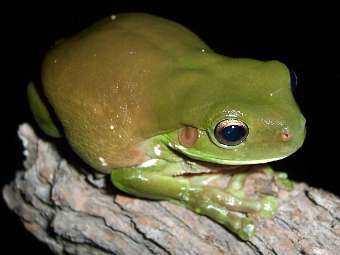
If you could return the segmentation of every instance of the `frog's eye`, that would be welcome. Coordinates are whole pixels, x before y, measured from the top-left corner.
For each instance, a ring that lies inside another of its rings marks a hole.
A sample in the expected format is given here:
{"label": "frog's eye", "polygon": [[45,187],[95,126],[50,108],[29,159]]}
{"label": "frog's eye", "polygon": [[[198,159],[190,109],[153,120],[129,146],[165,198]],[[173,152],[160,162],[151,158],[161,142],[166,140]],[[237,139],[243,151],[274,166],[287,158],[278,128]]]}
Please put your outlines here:
{"label": "frog's eye", "polygon": [[296,88],[298,84],[298,81],[297,76],[295,72],[291,70],[289,70],[290,76],[290,82],[292,91],[294,91]]}
{"label": "frog's eye", "polygon": [[246,138],[248,136],[249,130],[247,125],[241,121],[233,119],[227,119],[222,121],[217,124],[214,130],[214,135],[216,139],[221,145],[228,146],[234,146],[239,144],[243,142]]}

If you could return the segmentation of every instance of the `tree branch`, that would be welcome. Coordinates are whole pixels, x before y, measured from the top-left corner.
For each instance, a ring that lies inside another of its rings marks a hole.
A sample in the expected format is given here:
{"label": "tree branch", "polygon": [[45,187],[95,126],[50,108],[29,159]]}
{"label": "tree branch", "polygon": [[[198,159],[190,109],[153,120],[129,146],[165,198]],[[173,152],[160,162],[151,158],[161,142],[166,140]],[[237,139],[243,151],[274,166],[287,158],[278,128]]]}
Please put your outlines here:
{"label": "tree branch", "polygon": [[57,254],[153,254],[286,254],[340,254],[340,200],[334,195],[324,191],[310,187],[300,182],[292,192],[279,191],[280,205],[278,213],[271,219],[257,218],[257,233],[249,242],[241,241],[223,227],[204,217],[196,214],[186,209],[167,202],[155,202],[129,197],[113,190],[110,184],[103,179],[96,179],[82,170],[79,166],[75,167],[61,157],[53,145],[38,138],[28,124],[23,124],[19,129],[19,135],[24,145],[24,153],[27,157],[24,163],[25,170],[17,172],[15,180],[4,188],[3,195],[8,205],[21,219],[26,228],[40,240],[45,243]]}

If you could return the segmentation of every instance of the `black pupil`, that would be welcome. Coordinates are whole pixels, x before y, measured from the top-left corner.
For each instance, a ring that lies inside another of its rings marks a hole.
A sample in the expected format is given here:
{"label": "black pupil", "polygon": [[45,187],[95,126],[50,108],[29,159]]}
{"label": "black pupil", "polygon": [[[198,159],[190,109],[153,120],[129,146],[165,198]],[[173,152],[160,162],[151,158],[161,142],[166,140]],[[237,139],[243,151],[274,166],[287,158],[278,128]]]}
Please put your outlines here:
{"label": "black pupil", "polygon": [[243,138],[246,134],[246,130],[243,126],[235,125],[230,125],[225,127],[221,130],[222,134],[222,137],[226,140],[230,142],[236,142]]}

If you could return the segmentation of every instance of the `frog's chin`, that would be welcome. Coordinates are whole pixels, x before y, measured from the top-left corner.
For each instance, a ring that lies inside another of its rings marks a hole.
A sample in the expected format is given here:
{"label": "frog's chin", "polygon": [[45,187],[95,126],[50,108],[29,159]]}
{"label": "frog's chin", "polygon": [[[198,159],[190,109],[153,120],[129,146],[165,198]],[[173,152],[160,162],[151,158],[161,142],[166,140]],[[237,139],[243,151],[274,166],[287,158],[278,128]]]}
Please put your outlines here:
{"label": "frog's chin", "polygon": [[246,160],[229,160],[216,158],[212,158],[211,161],[209,160],[207,161],[211,162],[219,164],[228,165],[253,165],[269,163],[270,162],[280,160],[288,156],[279,156],[281,157],[269,158],[262,159]]}
{"label": "frog's chin", "polygon": [[183,155],[189,159],[187,160],[194,159],[192,160],[199,161],[209,163],[224,165],[236,166],[253,165],[263,164],[271,162],[280,160],[289,156],[291,154],[285,155],[281,155],[276,157],[266,158],[260,158],[247,160],[231,159],[225,159],[210,155],[197,153],[187,150],[182,150],[176,146],[175,145],[175,150],[179,153]]}

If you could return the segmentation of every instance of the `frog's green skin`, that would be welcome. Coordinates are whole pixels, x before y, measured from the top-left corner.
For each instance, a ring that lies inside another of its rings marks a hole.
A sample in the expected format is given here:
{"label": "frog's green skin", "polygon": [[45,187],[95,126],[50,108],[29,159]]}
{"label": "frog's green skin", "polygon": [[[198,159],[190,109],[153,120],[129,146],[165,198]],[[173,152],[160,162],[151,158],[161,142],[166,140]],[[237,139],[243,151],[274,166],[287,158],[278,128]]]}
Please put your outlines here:
{"label": "frog's green skin", "polygon": [[[249,218],[239,216],[230,211],[251,212],[270,217],[276,211],[277,200],[269,195],[250,199],[243,194],[242,187],[246,174],[234,175],[226,189],[209,186],[207,178],[199,181],[183,177],[185,173],[210,172],[209,167],[202,167],[198,162],[202,161],[226,165],[246,165],[264,163],[280,159],[292,154],[302,145],[305,134],[305,120],[300,112],[291,92],[289,71],[285,65],[277,61],[259,61],[250,59],[225,57],[214,52],[194,34],[185,28],[171,21],[146,14],[131,13],[118,15],[104,19],[78,34],[55,45],[46,56],[42,68],[42,89],[50,105],[61,124],[63,130],[58,131],[52,123],[50,115],[40,100],[33,85],[29,86],[28,94],[32,111],[45,131],[54,136],[64,135],[69,143],[81,158],[98,171],[111,174],[113,184],[123,191],[146,198],[171,200],[183,205],[224,225],[243,239],[249,239],[254,232],[254,225]],[[249,126],[249,135],[244,142],[236,146],[222,147],[215,143],[213,133],[216,123],[227,118],[240,119]],[[178,138],[183,127],[195,127],[198,132],[198,139],[192,146],[185,146]],[[276,174],[268,166],[264,171],[289,185],[285,175]]]}

